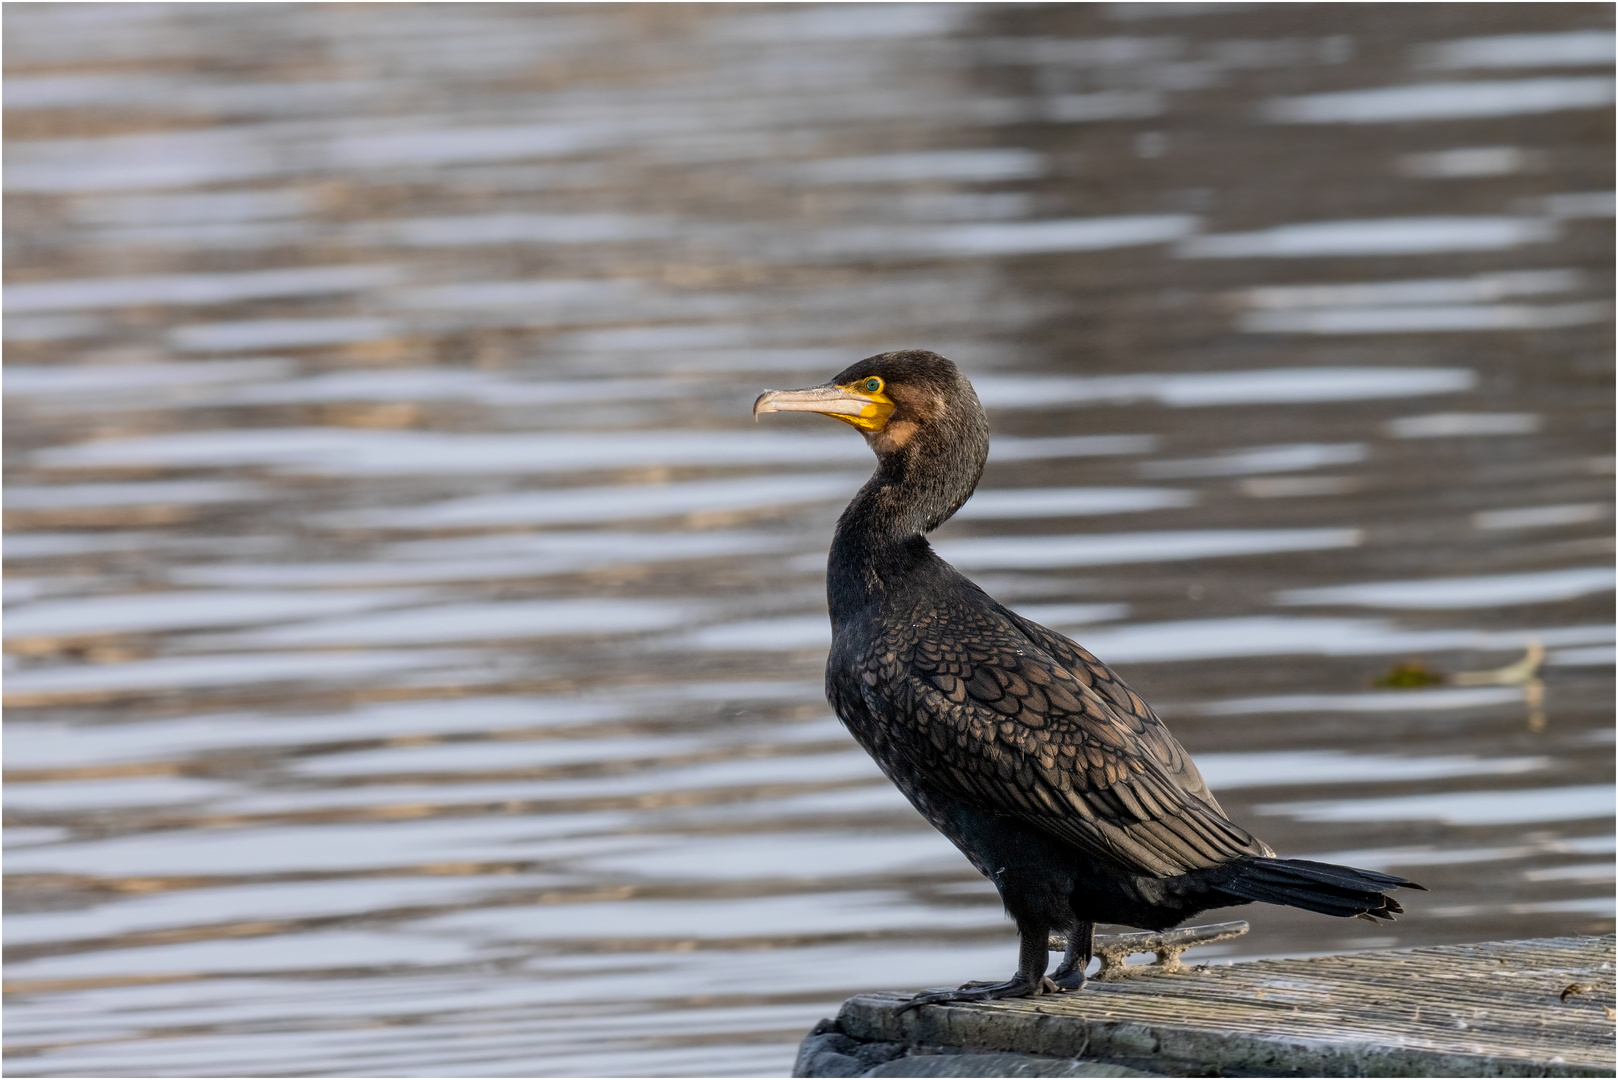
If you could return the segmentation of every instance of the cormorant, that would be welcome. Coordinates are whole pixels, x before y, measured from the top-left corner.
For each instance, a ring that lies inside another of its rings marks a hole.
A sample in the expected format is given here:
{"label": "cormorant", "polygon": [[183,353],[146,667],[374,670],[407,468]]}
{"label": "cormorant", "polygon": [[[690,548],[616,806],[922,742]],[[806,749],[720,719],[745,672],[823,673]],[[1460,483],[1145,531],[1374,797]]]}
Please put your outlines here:
{"label": "cormorant", "polygon": [[[806,411],[826,414],[860,429],[877,456],[878,468],[840,516],[829,554],[827,588],[833,639],[826,670],[827,697],[846,727],[922,815],[994,883],[1020,934],[1020,967],[1010,980],[917,996],[905,1005],[1015,997],[1083,987],[1096,921],[1162,931],[1208,909],[1260,901],[1333,915],[1390,919],[1403,908],[1383,890],[1415,884],[1395,876],[1317,862],[1275,858],[1271,848],[1228,819],[1189,757],[1152,709],[1106,665],[1067,637],[1011,612],[938,556],[924,538],[966,503],[982,475],[990,445],[987,418],[970,383],[947,358],[925,351],[898,351],[862,359],[819,387],[762,393],[752,412]],[[1067,933],[1068,952],[1051,978],[1045,977],[1050,931]]]}

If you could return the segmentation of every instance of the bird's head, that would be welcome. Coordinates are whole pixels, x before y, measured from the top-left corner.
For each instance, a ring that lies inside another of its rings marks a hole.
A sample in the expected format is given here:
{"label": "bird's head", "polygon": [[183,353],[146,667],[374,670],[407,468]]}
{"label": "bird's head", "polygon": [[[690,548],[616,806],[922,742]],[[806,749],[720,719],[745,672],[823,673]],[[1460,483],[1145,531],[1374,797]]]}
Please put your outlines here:
{"label": "bird's head", "polygon": [[980,432],[986,443],[987,421],[971,384],[951,361],[933,352],[913,350],[878,354],[855,363],[824,384],[797,390],[767,390],[756,399],[753,409],[755,419],[764,413],[793,411],[821,413],[850,424],[863,432],[879,457],[901,453],[913,446],[935,443],[942,438],[957,445],[976,442]]}
{"label": "bird's head", "polygon": [[881,463],[878,474],[914,490],[918,486],[930,489],[922,527],[928,530],[953,513],[970,494],[981,475],[988,453],[988,421],[972,386],[951,361],[930,351],[910,350],[878,354],[855,363],[824,384],[797,390],[769,390],[758,396],[753,408],[754,419],[765,413],[793,411],[822,413],[860,429]]}

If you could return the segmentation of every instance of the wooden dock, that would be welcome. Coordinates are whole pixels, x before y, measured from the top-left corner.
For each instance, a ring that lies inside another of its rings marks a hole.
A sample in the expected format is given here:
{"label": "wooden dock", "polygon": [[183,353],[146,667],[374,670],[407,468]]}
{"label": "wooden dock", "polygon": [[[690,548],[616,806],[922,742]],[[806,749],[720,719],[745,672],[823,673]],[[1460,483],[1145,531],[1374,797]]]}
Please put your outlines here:
{"label": "wooden dock", "polygon": [[1169,969],[1154,964],[1070,994],[998,1002],[934,1005],[896,1014],[907,995],[888,992],[848,999],[835,1021],[824,1021],[803,1041],[794,1075],[822,1077],[1025,1076],[1029,1077],[1232,1076],[1491,1077],[1614,1076],[1614,936],[1492,942]]}

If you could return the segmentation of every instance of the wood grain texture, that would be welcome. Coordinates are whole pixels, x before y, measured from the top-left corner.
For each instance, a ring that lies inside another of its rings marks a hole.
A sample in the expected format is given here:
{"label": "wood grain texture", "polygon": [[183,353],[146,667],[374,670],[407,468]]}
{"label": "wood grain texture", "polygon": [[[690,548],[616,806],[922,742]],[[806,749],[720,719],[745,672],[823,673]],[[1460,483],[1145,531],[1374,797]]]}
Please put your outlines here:
{"label": "wood grain texture", "polygon": [[950,1052],[1010,1052],[1038,1059],[1075,1059],[1131,1065],[1165,1075],[1205,1074],[1211,1070],[1241,1075],[1390,1076],[1612,1076],[1614,1072],[1614,940],[1612,936],[1521,940],[1242,963],[1093,984],[1079,993],[995,1002],[930,1006],[901,1015],[894,1012],[904,994],[861,995],[846,1002],[836,1022],[845,1035],[861,1043],[885,1043]]}

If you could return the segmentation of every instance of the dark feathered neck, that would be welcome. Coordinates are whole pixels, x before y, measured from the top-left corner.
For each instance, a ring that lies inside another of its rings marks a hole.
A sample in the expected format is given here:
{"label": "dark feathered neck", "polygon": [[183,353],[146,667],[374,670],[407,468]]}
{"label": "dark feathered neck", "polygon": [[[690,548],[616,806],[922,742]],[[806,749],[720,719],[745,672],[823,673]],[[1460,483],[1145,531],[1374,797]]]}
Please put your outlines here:
{"label": "dark feathered neck", "polygon": [[838,522],[828,561],[828,596],[834,628],[882,594],[891,593],[924,562],[935,558],[924,536],[953,515],[969,499],[983,471],[988,449],[986,424],[979,422],[954,431],[920,433],[899,451],[880,456],[878,469],[848,505]]}

